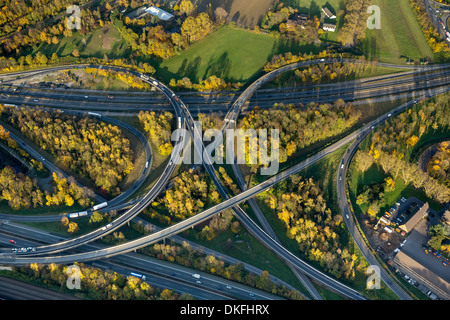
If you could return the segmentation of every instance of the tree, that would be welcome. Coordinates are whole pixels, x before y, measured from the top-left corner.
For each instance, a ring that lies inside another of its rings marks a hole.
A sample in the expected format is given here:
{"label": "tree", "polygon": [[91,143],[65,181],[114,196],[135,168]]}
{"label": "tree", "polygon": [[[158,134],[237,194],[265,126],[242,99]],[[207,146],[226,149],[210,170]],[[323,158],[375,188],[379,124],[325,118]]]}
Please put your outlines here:
{"label": "tree", "polygon": [[68,232],[71,233],[77,233],[79,230],[78,224],[75,222],[70,222],[68,225]]}
{"label": "tree", "polygon": [[79,51],[76,47],[72,52],[72,55],[75,57],[79,57],[80,55]]}
{"label": "tree", "polygon": [[224,23],[226,18],[227,18],[228,14],[228,12],[224,9],[221,7],[217,7],[214,12],[216,18],[216,22],[220,24]]}
{"label": "tree", "polygon": [[430,228],[430,233],[431,237],[428,243],[432,248],[436,250],[440,250],[441,248],[442,241],[448,237],[449,233],[445,226],[442,224],[438,224]]}
{"label": "tree", "polygon": [[184,14],[188,16],[189,16],[194,12],[195,8],[191,1],[187,0],[182,0],[179,7],[180,9],[180,14]]}
{"label": "tree", "polygon": [[360,150],[358,150],[355,156],[355,160],[356,166],[360,171],[364,173],[366,171],[371,167],[374,161],[373,157],[371,156],[367,153]]}

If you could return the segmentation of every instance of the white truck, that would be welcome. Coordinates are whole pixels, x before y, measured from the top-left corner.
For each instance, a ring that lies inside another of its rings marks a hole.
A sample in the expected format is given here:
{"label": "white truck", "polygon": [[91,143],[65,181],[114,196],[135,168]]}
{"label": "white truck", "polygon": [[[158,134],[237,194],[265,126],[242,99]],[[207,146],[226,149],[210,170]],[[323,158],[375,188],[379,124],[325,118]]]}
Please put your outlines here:
{"label": "white truck", "polygon": [[192,278],[193,277],[197,279],[200,279],[202,277],[198,274],[192,274]]}
{"label": "white truck", "polygon": [[99,205],[95,205],[93,208],[93,211],[96,211],[107,206],[107,202],[105,202],[98,204]]}
{"label": "white truck", "polygon": [[133,272],[131,272],[130,275],[141,279],[144,280],[146,280],[146,277],[143,275]]}

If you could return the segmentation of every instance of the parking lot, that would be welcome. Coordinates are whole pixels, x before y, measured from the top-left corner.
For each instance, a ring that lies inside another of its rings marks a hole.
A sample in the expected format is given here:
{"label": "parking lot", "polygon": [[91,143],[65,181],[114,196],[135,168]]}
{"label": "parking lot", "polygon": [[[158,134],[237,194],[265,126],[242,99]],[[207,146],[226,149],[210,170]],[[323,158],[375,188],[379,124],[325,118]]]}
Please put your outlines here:
{"label": "parking lot", "polygon": [[438,258],[430,252],[426,254],[423,247],[426,243],[428,239],[427,236],[427,231],[430,226],[430,222],[425,219],[423,219],[409,235],[406,242],[401,249],[407,255],[414,259],[432,272],[446,281],[450,283],[450,266],[446,266],[442,263],[444,259],[442,257]]}

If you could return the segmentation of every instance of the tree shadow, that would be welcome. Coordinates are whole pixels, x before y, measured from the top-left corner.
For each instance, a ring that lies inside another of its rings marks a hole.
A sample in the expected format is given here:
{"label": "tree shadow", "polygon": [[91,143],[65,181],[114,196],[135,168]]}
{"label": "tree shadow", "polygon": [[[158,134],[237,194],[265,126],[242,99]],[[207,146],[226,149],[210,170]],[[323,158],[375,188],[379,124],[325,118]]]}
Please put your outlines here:
{"label": "tree shadow", "polygon": [[311,17],[316,16],[319,18],[321,17],[321,9],[314,0],[312,0],[310,5],[309,12]]}
{"label": "tree shadow", "polygon": [[203,76],[203,80],[210,76],[214,75],[220,78],[222,78],[226,81],[232,81],[235,79],[230,79],[229,76],[231,66],[231,62],[229,57],[228,56],[228,52],[224,52],[219,58],[215,59],[215,57],[212,57],[208,62],[208,66]]}
{"label": "tree shadow", "polygon": [[373,36],[366,37],[363,42],[362,51],[363,49],[363,54],[367,60],[375,60],[379,58],[379,54],[377,46],[377,39],[372,35]]}

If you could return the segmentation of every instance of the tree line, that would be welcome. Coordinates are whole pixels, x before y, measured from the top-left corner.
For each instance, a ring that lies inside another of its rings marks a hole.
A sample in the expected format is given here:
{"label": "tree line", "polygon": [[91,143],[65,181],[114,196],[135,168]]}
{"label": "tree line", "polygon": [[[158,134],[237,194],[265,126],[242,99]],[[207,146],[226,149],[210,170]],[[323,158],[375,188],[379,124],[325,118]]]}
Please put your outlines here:
{"label": "tree line", "polygon": [[367,25],[366,25],[369,14],[367,13],[367,9],[371,4],[371,0],[347,0],[345,4],[344,22],[342,26],[339,30],[338,37],[338,41],[342,43],[345,46],[351,45],[350,46],[354,45],[358,42],[362,41],[365,37]]}
{"label": "tree line", "polygon": [[194,248],[188,242],[183,242],[182,246],[173,243],[167,244],[159,243],[139,249],[143,253],[157,258],[163,260],[177,263],[177,264],[222,277],[226,279],[238,282],[283,297],[294,300],[302,300],[303,298],[298,291],[286,288],[285,286],[275,284],[269,277],[269,272],[264,271],[259,275],[246,271],[242,263],[230,264],[213,255],[207,255],[202,253]]}
{"label": "tree line", "polygon": [[[185,299],[190,300],[194,298],[190,295],[177,293],[173,290],[157,288],[139,278],[130,275],[128,276],[109,270],[103,270],[99,268],[85,265],[82,263],[74,263],[80,268],[81,278],[80,289],[76,291],[91,299],[96,300],[181,300]],[[18,267],[13,267],[14,271],[19,274],[19,277],[30,281],[34,280],[38,280],[50,288],[56,288],[69,293],[73,293],[73,290],[68,289],[66,284],[69,276],[67,272],[69,266],[56,264],[43,265],[34,263],[29,265]]]}
{"label": "tree line", "polygon": [[429,162],[427,166],[427,172],[441,183],[450,188],[450,145],[448,141],[445,141],[439,144],[437,152],[433,155]]}

